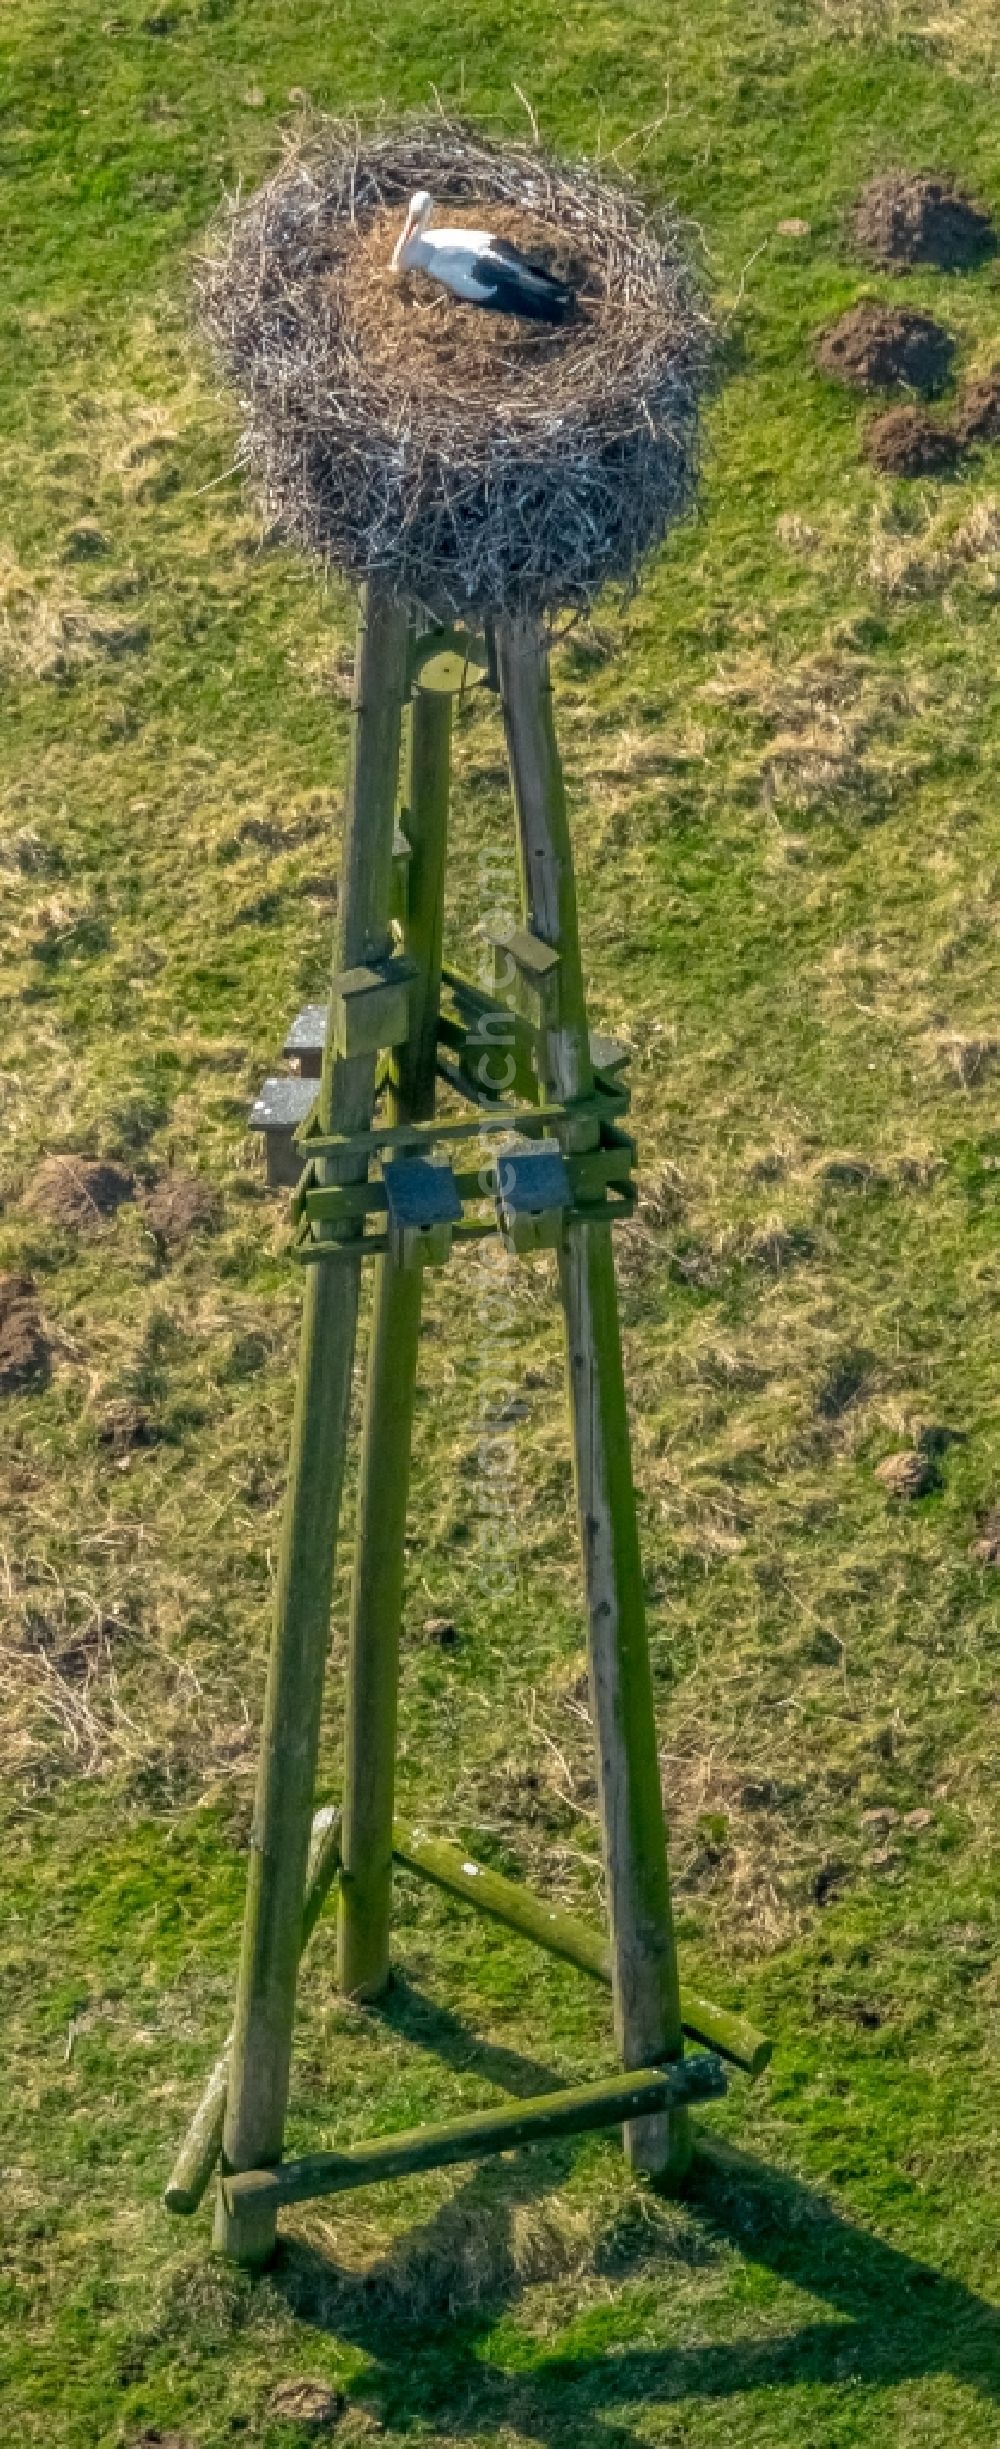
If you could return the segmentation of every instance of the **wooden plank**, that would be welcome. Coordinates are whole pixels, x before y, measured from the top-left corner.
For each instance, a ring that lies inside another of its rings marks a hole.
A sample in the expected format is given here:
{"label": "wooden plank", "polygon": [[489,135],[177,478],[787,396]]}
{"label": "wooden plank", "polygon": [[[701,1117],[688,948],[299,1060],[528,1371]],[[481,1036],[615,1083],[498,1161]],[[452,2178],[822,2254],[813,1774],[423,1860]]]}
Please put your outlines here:
{"label": "wooden plank", "polygon": [[[344,1993],[364,2000],[378,1996],[388,1981],[398,1668],[409,1472],[423,1282],[422,1268],[398,1264],[391,1246],[377,1263],[361,1454],[346,1691],[343,1856],[340,1894],[338,1979]],[[409,1037],[395,1050],[390,1092],[391,1123],[422,1122],[433,1117],[437,1018],[440,990],[452,708],[450,697],[415,688],[410,708],[405,819],[411,854],[403,948],[416,974],[410,992]]]}
{"label": "wooden plank", "polygon": [[[559,1103],[543,1106],[495,1108],[489,1118],[435,1124],[433,1136],[434,1143],[474,1139],[488,1131],[531,1130],[566,1120],[564,1108]],[[350,1134],[308,1134],[302,1141],[303,1161],[314,1155],[371,1153],[412,1143],[415,1135],[407,1125],[393,1125]],[[607,1100],[607,1111],[617,1110],[617,1101]]]}
{"label": "wooden plank", "polygon": [[[587,1594],[589,1673],[610,1923],[614,2012],[619,2046],[625,2068],[682,2053],[683,2039],[676,1949],[672,1924],[663,1814],[610,1228],[610,1224],[571,1221],[559,1262],[566,1338],[577,1497]],[[593,1148],[596,1136],[587,1105],[593,1085],[569,825],[553,717],[547,653],[537,622],[506,618],[497,623],[497,659],[519,834],[523,909],[532,931],[560,953],[558,1006],[541,1035],[544,1093],[566,1101],[583,1099],[585,1119],[577,1145]],[[666,2184],[680,2183],[691,2156],[689,2124],[682,2110],[674,2119],[650,2119],[628,2130],[625,2144],[633,2163]]]}
{"label": "wooden plank", "polygon": [[[335,1240],[311,1245],[299,1242],[292,1245],[292,1255],[300,1265],[310,1267],[320,1262],[339,1261],[344,1255],[343,1244]],[[453,1226],[453,1238],[456,1243],[483,1239],[497,1234],[496,1217],[482,1219],[465,1217]],[[383,1256],[391,1248],[388,1232],[366,1234],[363,1245],[365,1258]]]}
{"label": "wooden plank", "polygon": [[703,2101],[722,2097],[727,2081],[718,2058],[702,2055],[669,2067],[643,2070],[553,2092],[432,2126],[381,2137],[341,2152],[319,2153],[227,2179],[223,2189],[233,2208],[254,2213],[265,2207],[272,2217],[280,2206],[478,2159],[530,2144],[546,2143],[669,2110],[694,2098]]}
{"label": "wooden plank", "polygon": [[[472,1860],[450,1842],[398,1821],[394,1825],[394,1851],[397,1859],[411,1871],[560,1958],[610,1986],[612,1976],[610,1943],[604,1933],[563,1909],[550,1904],[516,1882]],[[744,2016],[708,2000],[681,1983],[680,1995],[683,2032],[754,2077],[764,2070],[771,2058],[774,2044]]]}
{"label": "wooden plank", "polygon": [[395,1052],[395,1120],[431,1121],[434,1116],[436,1044],[441,987],[447,829],[450,779],[452,701],[416,688],[411,708],[404,822],[410,847],[409,886],[410,909],[403,931],[403,945],[417,971],[410,998],[410,1025],[407,1040]]}
{"label": "wooden plank", "polygon": [[[175,2160],[163,2196],[165,2207],[175,2214],[190,2215],[200,2206],[221,2149],[233,2034],[232,2028],[213,2068]],[[302,1921],[302,1953],[306,1948],[341,1860],[340,1812],[327,1805],[314,1815]]]}
{"label": "wooden plank", "polygon": [[592,1097],[594,1085],[580,946],[575,881],[563,778],[552,712],[548,658],[537,622],[505,618],[496,628],[502,706],[517,818],[521,891],[524,917],[532,935],[559,955],[557,1004],[541,1037],[544,1089],[565,1101]]}
{"label": "wooden plank", "polygon": [[[634,1143],[623,1139],[621,1145],[569,1156],[566,1160],[574,1204],[598,1202],[606,1187],[631,1184],[634,1161]],[[307,1189],[294,1205],[312,1224],[319,1220],[340,1223],[349,1219],[385,1213],[388,1202],[383,1181],[375,1179],[366,1183],[334,1189]],[[461,1200],[478,1201],[494,1196],[493,1190],[483,1188],[483,1167],[453,1175]]]}
{"label": "wooden plank", "polygon": [[[310,1268],[305,1281],[299,1370],[278,1574],[223,2146],[225,2169],[258,2168],[281,2158],[334,1562],[345,1461],[361,1267],[360,1255],[333,1268]],[[407,641],[406,614],[383,583],[364,590],[359,621],[336,970],[349,969],[387,955],[393,832]],[[341,1059],[329,1032],[317,1102],[321,1132],[350,1135],[370,1126],[376,1069],[375,1054]],[[221,2197],[215,2237],[223,2252],[258,2265],[274,2251],[274,2218],[264,2210],[233,2213]],[[320,1182],[360,1178],[368,1168],[363,1155],[315,1159]]]}

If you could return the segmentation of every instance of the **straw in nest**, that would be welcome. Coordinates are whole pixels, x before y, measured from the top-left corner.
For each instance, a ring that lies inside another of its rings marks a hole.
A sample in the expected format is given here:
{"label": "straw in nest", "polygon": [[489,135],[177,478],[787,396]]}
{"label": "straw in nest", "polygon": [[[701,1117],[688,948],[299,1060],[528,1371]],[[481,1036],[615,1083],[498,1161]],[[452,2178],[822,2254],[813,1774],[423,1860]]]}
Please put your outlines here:
{"label": "straw in nest", "polygon": [[[439,119],[371,130],[323,120],[289,149],[279,169],[246,204],[237,204],[198,276],[202,320],[246,417],[241,457],[261,485],[271,519],[329,566],[360,578],[381,574],[436,619],[588,606],[609,579],[628,582],[689,502],[695,473],[697,412],[710,367],[710,329],[677,222],[646,215],[633,189],[520,144],[495,145],[472,131]],[[578,309],[567,325],[542,327],[456,302],[423,275],[393,276],[388,263],[411,192],[428,187],[449,218],[509,236],[577,289]]]}

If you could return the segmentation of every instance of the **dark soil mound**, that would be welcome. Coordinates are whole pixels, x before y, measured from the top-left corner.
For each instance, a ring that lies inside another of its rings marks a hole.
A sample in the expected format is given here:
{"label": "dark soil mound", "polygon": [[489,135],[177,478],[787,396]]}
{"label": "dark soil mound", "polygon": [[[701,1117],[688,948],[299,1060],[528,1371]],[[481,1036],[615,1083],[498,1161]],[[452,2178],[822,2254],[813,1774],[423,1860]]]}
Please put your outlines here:
{"label": "dark soil mound", "polygon": [[959,443],[953,428],[936,422],[923,410],[913,406],[901,406],[874,420],[868,425],[863,442],[864,455],[873,467],[884,473],[913,477],[943,473],[955,468],[959,455]]}
{"label": "dark soil mound", "polygon": [[1000,440],[1000,365],[986,374],[967,380],[962,389],[955,418],[955,430],[963,446]]}
{"label": "dark soil mound", "polygon": [[848,310],[818,341],[816,359],[822,371],[861,390],[888,390],[901,385],[926,396],[935,393],[947,382],[955,349],[951,336],[928,315],[874,303],[862,303]]}
{"label": "dark soil mound", "polygon": [[212,1227],[219,1219],[219,1198],[215,1186],[204,1177],[172,1172],[163,1176],[146,1194],[143,1200],[143,1212],[147,1223],[158,1240],[167,1245],[181,1245],[194,1231]]}
{"label": "dark soil mound", "polygon": [[284,2423],[292,2423],[311,2433],[330,2432],[344,2411],[346,2403],[343,2393],[320,2380],[305,2378],[282,2381],[275,2390],[269,2403],[268,2413]]}
{"label": "dark soil mound", "polygon": [[133,1176],[113,1163],[68,1155],[53,1155],[42,1164],[28,1195],[30,1206],[58,1226],[83,1232],[96,1230],[135,1194]]}
{"label": "dark soil mound", "polygon": [[132,1398],[125,1396],[113,1399],[105,1406],[97,1421],[97,1437],[100,1444],[111,1447],[116,1455],[123,1455],[137,1448],[149,1448],[160,1442],[160,1432],[149,1412]]}
{"label": "dark soil mound", "polygon": [[31,1276],[16,1274],[0,1274],[0,1395],[40,1389],[47,1383],[50,1375],[50,1352],[38,1312],[35,1286]]}
{"label": "dark soil mound", "polygon": [[945,271],[974,267],[996,251],[996,235],[990,215],[947,181],[930,175],[894,172],[877,176],[866,186],[853,214],[853,238],[861,251],[883,266],[931,265]]}
{"label": "dark soil mound", "polygon": [[933,1463],[928,1457],[912,1449],[892,1454],[875,1467],[874,1475],[891,1498],[911,1500],[916,1499],[929,1492],[935,1484],[936,1475]]}
{"label": "dark soil mound", "polygon": [[[196,2449],[191,2435],[182,2435],[173,2431],[163,2431],[157,2426],[143,2430],[140,2434],[131,2436],[126,2449]],[[146,33],[167,31],[167,21],[163,19],[146,19],[144,29]]]}

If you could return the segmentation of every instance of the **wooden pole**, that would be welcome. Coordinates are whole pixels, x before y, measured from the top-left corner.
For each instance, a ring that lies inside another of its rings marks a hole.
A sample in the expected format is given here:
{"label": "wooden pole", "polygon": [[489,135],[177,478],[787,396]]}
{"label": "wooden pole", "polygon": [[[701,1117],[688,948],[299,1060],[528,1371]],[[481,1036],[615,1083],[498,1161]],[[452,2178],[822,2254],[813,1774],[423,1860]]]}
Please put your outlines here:
{"label": "wooden pole", "polygon": [[[578,1503],[588,1604],[589,1664],[610,1925],[615,2033],[626,2070],[683,2052],[682,2019],[666,1857],[666,1845],[610,1226],[577,1222],[568,1224],[560,1263]],[[543,1035],[545,1087],[566,1101],[587,1096],[592,1084],[570,835],[552,708],[547,654],[537,622],[505,618],[497,624],[498,669],[519,836],[525,914],[534,933],[559,953],[556,1006]],[[631,2163],[667,2185],[680,2183],[691,2157],[688,2115],[681,2110],[627,2125],[624,2141]]]}
{"label": "wooden pole", "polygon": [[[388,1982],[398,1670],[407,1500],[422,1293],[422,1268],[399,1266],[391,1254],[378,1258],[359,1480],[358,1513],[347,1670],[343,1846],[339,1932],[339,1982],[345,1993],[367,2001],[379,1995]],[[396,1125],[433,1115],[442,941],[452,699],[416,687],[410,712],[407,804],[403,822],[412,849],[403,947],[419,966],[410,1001],[409,1036],[396,1053],[390,1120]]]}
{"label": "wooden pole", "polygon": [[418,974],[411,992],[408,1038],[395,1051],[395,1099],[400,1121],[431,1120],[435,1109],[437,1037],[441,987],[445,878],[453,704],[452,696],[421,687],[418,681],[411,703],[403,828],[412,852],[408,864],[408,906],[403,928],[404,948],[417,965]]}
{"label": "wooden pole", "polygon": [[[204,2195],[221,2149],[233,2036],[232,2028],[213,2068],[175,2160],[164,2193],[164,2206],[174,2214],[189,2215],[196,2211]],[[326,1805],[313,1819],[302,1921],[301,1950],[305,1951],[341,1861],[340,1812]]]}
{"label": "wooden pole", "polygon": [[668,2067],[648,2069],[563,2089],[450,2121],[373,2139],[343,2152],[319,2153],[288,2161],[278,2168],[236,2176],[224,2183],[224,2194],[234,2209],[258,2210],[265,2205],[273,2216],[279,2206],[489,2156],[527,2144],[543,2143],[621,2123],[688,2100],[721,2098],[727,2089],[724,2072],[717,2057],[702,2055]]}
{"label": "wooden pole", "polygon": [[[469,1858],[457,1846],[396,1820],[392,1845],[397,1860],[426,1880],[598,1980],[610,1985],[612,1977],[611,1949],[605,1934],[560,1907],[548,1904],[530,1890]],[[754,2077],[763,2071],[772,2057],[772,2042],[742,2014],[718,2006],[682,1984],[680,1992],[682,2031]]]}
{"label": "wooden pole", "polygon": [[[277,2164],[282,2150],[337,1527],[345,1459],[361,1268],[360,1258],[310,1270],[305,1285],[299,1371],[265,1708],[223,2149],[225,2171]],[[364,591],[359,621],[351,752],[342,863],[338,971],[382,958],[388,947],[392,848],[407,640],[406,612],[381,584]],[[340,1057],[330,1030],[320,1086],[319,1113],[323,1132],[365,1130],[371,1122],[376,1056]],[[215,2241],[229,2256],[256,2265],[270,2258],[275,2239],[274,2213],[265,2206],[232,2211],[221,2193]],[[366,1160],[319,1159],[321,1180],[359,1179]]]}

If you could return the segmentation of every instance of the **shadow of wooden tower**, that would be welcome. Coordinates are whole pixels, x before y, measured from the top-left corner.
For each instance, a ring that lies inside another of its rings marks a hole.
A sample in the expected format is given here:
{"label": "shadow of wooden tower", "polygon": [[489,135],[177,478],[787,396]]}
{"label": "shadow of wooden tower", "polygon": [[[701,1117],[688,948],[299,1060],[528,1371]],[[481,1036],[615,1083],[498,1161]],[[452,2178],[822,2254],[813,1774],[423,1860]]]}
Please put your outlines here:
{"label": "shadow of wooden tower", "polygon": [[[571,850],[543,630],[532,616],[497,617],[489,638],[426,627],[382,581],[370,580],[361,595],[336,967],[310,1110],[296,1136],[303,1170],[292,1201],[305,1284],[301,1355],[264,1722],[235,2022],[172,2172],[165,2199],[173,2211],[194,2210],[222,2153],[215,2240],[227,2254],[252,2265],[269,2259],[281,2205],[598,2126],[622,2125],[630,2163],[664,2185],[680,2185],[690,2158],[689,2104],[724,2091],[723,2058],[756,2074],[770,2047],[742,2018],[686,1991],[678,1980],[612,1250],[613,1222],[633,1209],[633,1158],[620,1053],[588,1032]],[[397,1684],[407,1493],[423,1274],[486,1233],[519,1254],[556,1251],[566,1342],[608,1919],[606,1936],[393,1817]],[[344,1994],[371,2001],[388,1983],[393,1858],[611,1986],[621,2076],[300,2161],[282,2158],[297,1984],[301,1953],[329,1890],[339,1897],[339,1981]],[[487,678],[499,690],[517,827],[522,922],[496,941],[493,994],[441,965],[452,709],[456,691]],[[345,1779],[341,1811],[314,1811],[321,1708],[362,1266],[376,1267],[363,1428],[345,1708]],[[435,1116],[441,1080],[468,1110],[458,1122]],[[685,2056],[685,2036],[707,2046]]]}

